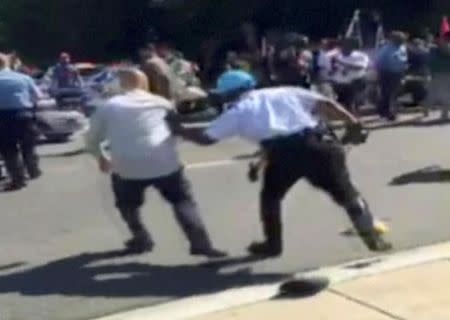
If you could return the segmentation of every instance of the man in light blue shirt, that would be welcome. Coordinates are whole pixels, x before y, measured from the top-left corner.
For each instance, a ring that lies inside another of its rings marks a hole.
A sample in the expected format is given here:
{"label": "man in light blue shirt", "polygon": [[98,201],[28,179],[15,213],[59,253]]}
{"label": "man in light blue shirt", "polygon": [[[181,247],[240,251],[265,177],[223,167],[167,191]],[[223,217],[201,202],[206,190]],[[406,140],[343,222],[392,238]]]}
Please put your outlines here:
{"label": "man in light blue shirt", "polygon": [[25,171],[24,164],[31,179],[38,178],[41,174],[35,149],[35,138],[33,112],[33,108],[35,104],[40,96],[40,91],[29,76],[13,71],[9,68],[9,60],[6,55],[0,53],[0,152],[4,159],[7,170],[11,179],[10,183],[6,186],[5,191],[13,191],[18,190],[25,186]]}
{"label": "man in light blue shirt", "polygon": [[378,74],[378,79],[380,87],[381,97],[378,108],[380,116],[385,117],[392,121],[396,119],[396,99],[401,88],[401,85],[404,74],[408,67],[408,58],[407,49],[405,45],[406,36],[403,32],[395,31],[391,33],[390,41],[385,46],[381,48],[377,55],[375,64]]}

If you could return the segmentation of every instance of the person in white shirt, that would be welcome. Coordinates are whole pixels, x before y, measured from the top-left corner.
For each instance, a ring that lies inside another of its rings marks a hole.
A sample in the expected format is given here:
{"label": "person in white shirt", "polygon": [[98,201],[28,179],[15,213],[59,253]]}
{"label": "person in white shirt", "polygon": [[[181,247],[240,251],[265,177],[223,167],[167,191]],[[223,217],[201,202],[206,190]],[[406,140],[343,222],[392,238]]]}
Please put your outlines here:
{"label": "person in white shirt", "polygon": [[364,95],[367,84],[367,78],[370,61],[369,56],[365,53],[356,49],[357,47],[357,40],[351,38],[342,40],[341,48],[337,54],[332,57],[332,67],[333,71],[330,78],[331,81],[339,102],[353,111],[357,111],[359,107],[364,101]]}
{"label": "person in white shirt", "polygon": [[318,59],[317,63],[319,76],[319,82],[325,82],[329,81],[331,76],[334,72],[332,62],[334,58],[340,51],[337,44],[337,40],[329,39],[323,39],[321,45],[318,55]]}
{"label": "person in white shirt", "polygon": [[[374,251],[386,251],[391,249],[392,245],[384,240],[380,234],[376,232],[373,217],[366,202],[352,183],[346,164],[345,153],[340,143],[326,138],[319,125],[320,116],[346,121],[354,133],[359,133],[362,128],[357,119],[340,105],[317,93],[297,87],[282,87],[254,90],[256,83],[252,76],[242,71],[228,71],[219,78],[216,92],[228,98],[231,107],[213,122],[206,131],[189,129],[178,125],[176,132],[184,138],[203,145],[209,145],[233,136],[239,136],[262,146],[267,160],[260,200],[261,217],[266,238],[264,242],[252,244],[249,248],[251,254],[278,257],[282,252],[281,202],[291,187],[300,179],[304,177],[313,185],[327,192],[341,206],[345,208],[356,229],[368,248]],[[363,142],[352,138],[352,142]]]}
{"label": "person in white shirt", "polygon": [[[144,73],[135,69],[124,69],[118,72],[120,85],[124,93],[110,99],[105,106],[101,107],[91,119],[90,129],[86,136],[87,148],[98,160],[100,171],[107,173],[112,171],[112,183],[116,206],[127,224],[133,236],[126,244],[127,250],[132,253],[142,253],[152,251],[153,247],[153,240],[140,219],[140,208],[144,203],[144,195],[146,188],[151,186],[158,190],[162,197],[171,204],[178,222],[190,242],[192,255],[201,255],[214,258],[226,256],[224,252],[214,249],[201,218],[198,208],[191,192],[190,184],[185,175],[176,148],[175,139],[166,120],[167,115],[172,111],[174,105],[166,99],[148,92],[148,81]],[[100,148],[103,141],[108,141],[110,148],[110,160],[105,156]]]}

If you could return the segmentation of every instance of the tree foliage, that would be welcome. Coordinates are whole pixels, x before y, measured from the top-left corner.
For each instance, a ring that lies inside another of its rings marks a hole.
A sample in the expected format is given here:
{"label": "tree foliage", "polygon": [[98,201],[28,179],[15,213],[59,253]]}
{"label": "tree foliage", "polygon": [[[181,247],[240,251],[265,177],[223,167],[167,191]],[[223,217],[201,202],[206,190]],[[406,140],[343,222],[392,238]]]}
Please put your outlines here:
{"label": "tree foliage", "polygon": [[441,0],[338,0],[319,0],[315,1],[295,0],[180,0],[181,5],[169,9],[149,7],[149,0],[0,0],[0,45],[5,49],[16,49],[24,55],[37,61],[50,61],[62,50],[70,51],[79,59],[92,59],[102,60],[119,56],[132,54],[138,45],[145,41],[148,29],[152,26],[161,33],[163,37],[170,38],[180,46],[191,52],[198,50],[201,41],[213,35],[226,37],[234,33],[244,21],[253,21],[261,30],[275,26],[294,29],[316,37],[332,35],[343,28],[356,7],[381,10],[388,28],[405,28],[416,32],[422,27],[430,25],[436,29],[441,15],[450,10],[450,4]]}

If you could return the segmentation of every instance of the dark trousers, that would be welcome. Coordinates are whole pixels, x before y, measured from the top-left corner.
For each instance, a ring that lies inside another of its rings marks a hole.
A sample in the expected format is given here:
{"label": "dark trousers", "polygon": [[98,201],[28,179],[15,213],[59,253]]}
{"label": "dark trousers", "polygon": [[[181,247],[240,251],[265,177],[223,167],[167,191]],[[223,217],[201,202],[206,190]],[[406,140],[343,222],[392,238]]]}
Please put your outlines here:
{"label": "dark trousers", "polygon": [[333,87],[336,94],[340,103],[350,111],[354,112],[359,110],[359,108],[365,101],[367,84],[365,79],[360,79],[352,82],[348,84],[334,84]]}
{"label": "dark trousers", "polygon": [[191,249],[207,249],[211,248],[211,243],[210,239],[200,215],[199,210],[191,192],[191,187],[182,170],[165,177],[142,180],[134,180],[124,179],[115,174],[112,177],[112,186],[115,197],[115,203],[128,227],[135,238],[153,242],[152,238],[141,220],[140,208],[144,203],[145,190],[149,187],[154,187],[162,196],[167,201],[171,204],[177,221],[191,244]]}
{"label": "dark trousers", "polygon": [[380,98],[378,110],[381,116],[397,116],[397,98],[401,90],[401,87],[403,75],[402,73],[380,72],[379,74],[379,78]]}
{"label": "dark trousers", "polygon": [[312,132],[301,135],[296,135],[272,140],[262,143],[268,160],[264,176],[263,187],[260,196],[261,217],[266,238],[270,245],[280,248],[282,244],[281,202],[287,193],[294,184],[302,178],[306,178],[312,185],[328,193],[334,200],[338,204],[346,209],[349,216],[358,231],[369,232],[373,230],[373,218],[366,203],[361,197],[358,191],[352,183],[347,167],[345,154],[341,145],[336,142],[324,139],[323,134]]}
{"label": "dark trousers", "polygon": [[22,184],[25,182],[25,168],[30,176],[36,176],[40,173],[39,164],[39,159],[35,151],[36,139],[36,131],[33,117],[31,113],[5,112],[0,112],[0,152],[4,159],[5,165],[13,183]]}

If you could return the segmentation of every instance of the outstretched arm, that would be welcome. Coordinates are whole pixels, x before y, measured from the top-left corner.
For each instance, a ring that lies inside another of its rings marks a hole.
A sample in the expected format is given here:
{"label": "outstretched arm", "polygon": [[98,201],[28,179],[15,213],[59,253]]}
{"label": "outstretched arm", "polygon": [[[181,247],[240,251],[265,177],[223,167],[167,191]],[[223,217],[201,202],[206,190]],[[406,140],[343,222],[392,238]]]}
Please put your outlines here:
{"label": "outstretched arm", "polygon": [[358,124],[359,120],[342,106],[342,105],[334,101],[326,99],[318,101],[316,107],[319,113],[329,120],[340,120],[350,124]]}
{"label": "outstretched arm", "polygon": [[174,133],[175,134],[180,136],[187,140],[200,145],[206,146],[214,144],[220,141],[240,134],[241,123],[243,116],[239,108],[232,108],[219,116],[218,118],[213,121],[207,129],[201,128],[188,128],[181,125],[180,117],[173,113],[167,119]]}
{"label": "outstretched arm", "polygon": [[186,140],[194,143],[199,145],[206,146],[214,144],[218,142],[217,140],[211,138],[206,132],[204,128],[194,127],[187,128],[182,125],[179,115],[174,112],[168,115],[167,120],[171,129],[174,134],[179,136]]}

